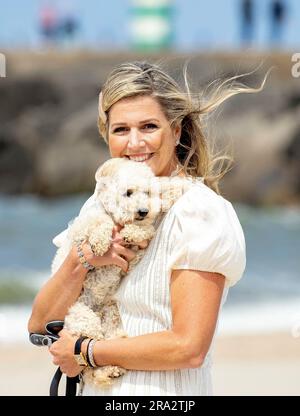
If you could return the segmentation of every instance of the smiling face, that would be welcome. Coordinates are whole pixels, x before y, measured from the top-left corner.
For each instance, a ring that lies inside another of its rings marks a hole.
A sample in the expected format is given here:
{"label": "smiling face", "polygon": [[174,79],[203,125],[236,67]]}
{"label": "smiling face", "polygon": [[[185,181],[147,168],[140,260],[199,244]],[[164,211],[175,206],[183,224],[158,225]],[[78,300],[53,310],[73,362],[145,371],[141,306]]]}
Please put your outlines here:
{"label": "smiling face", "polygon": [[158,102],[150,96],[139,96],[121,99],[112,106],[109,111],[109,121],[108,140],[111,157],[123,157],[132,159],[148,165],[156,176],[169,176],[176,167],[178,162],[175,151],[176,146],[175,143],[180,136],[181,130],[179,126],[173,129],[164,114]]}

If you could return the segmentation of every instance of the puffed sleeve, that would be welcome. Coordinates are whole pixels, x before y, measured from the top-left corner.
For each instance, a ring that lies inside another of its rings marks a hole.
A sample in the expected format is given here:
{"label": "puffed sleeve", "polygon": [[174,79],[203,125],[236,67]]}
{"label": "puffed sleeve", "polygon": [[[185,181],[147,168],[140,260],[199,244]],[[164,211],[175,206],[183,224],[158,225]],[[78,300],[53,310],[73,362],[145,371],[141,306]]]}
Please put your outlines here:
{"label": "puffed sleeve", "polygon": [[242,276],[246,265],[246,252],[244,234],[241,225],[234,209],[231,203],[222,197],[218,195],[204,184],[197,184],[178,200],[172,208],[173,212],[172,241],[172,248],[169,266],[170,270],[175,269],[188,269],[205,271],[218,273],[224,275],[226,279],[225,285],[229,287],[237,283]]}
{"label": "puffed sleeve", "polygon": [[[52,241],[55,246],[59,248],[62,246],[65,241],[67,237],[68,227],[67,228],[54,237]],[[96,189],[94,193],[94,194],[84,203],[80,210],[79,215],[80,215],[83,213],[92,206],[95,202],[95,195]],[[70,224],[74,221],[72,220],[68,223]]]}

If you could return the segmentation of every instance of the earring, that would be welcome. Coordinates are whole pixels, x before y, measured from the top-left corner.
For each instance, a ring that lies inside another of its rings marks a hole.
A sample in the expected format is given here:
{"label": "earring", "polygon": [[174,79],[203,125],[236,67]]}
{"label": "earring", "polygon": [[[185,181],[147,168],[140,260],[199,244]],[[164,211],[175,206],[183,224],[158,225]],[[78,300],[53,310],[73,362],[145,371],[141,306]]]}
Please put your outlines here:
{"label": "earring", "polygon": [[177,146],[179,144],[180,140],[179,138],[178,138],[175,143]]}

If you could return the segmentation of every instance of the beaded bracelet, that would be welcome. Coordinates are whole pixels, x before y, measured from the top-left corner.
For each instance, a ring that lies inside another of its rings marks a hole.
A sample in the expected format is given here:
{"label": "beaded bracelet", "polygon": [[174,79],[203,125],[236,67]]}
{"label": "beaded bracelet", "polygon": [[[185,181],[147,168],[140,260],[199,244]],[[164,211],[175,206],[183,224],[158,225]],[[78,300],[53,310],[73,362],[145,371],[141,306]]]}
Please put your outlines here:
{"label": "beaded bracelet", "polygon": [[88,344],[87,349],[87,358],[91,367],[96,368],[97,366],[94,360],[93,350],[94,346],[97,341],[96,339],[91,339]]}
{"label": "beaded bracelet", "polygon": [[81,263],[83,267],[90,271],[94,270],[95,268],[95,266],[91,265],[86,259],[82,250],[82,242],[85,240],[78,240],[77,242],[76,240],[77,251],[80,263]]}

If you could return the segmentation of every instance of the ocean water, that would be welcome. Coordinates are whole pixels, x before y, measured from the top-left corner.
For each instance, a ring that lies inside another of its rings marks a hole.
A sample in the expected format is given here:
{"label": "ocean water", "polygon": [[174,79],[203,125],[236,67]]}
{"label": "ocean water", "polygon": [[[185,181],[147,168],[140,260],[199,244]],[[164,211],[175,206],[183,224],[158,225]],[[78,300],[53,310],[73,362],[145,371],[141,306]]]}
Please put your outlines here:
{"label": "ocean water", "polygon": [[[300,337],[300,208],[279,208],[260,209],[237,204],[235,208],[243,228],[245,235],[247,250],[247,266],[243,277],[238,284],[230,290],[219,321],[219,333],[235,334],[250,333],[265,333],[277,330],[287,330],[294,336]],[[25,342],[28,338],[27,325],[33,299],[37,291],[50,275],[50,265],[56,249],[52,242],[53,237],[65,228],[69,221],[78,214],[81,206],[90,195],[86,194],[56,199],[42,199],[35,196],[0,196],[0,343],[15,341]]]}

